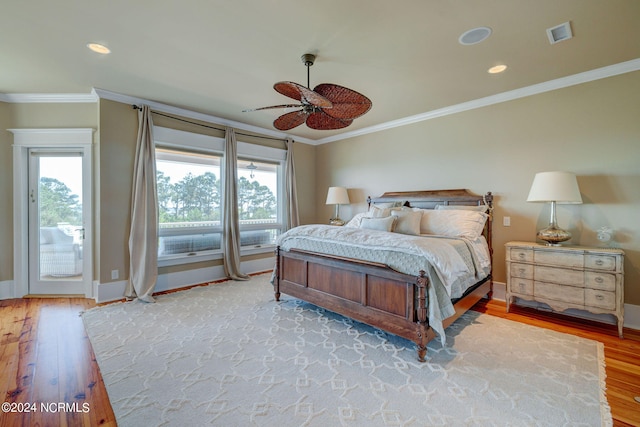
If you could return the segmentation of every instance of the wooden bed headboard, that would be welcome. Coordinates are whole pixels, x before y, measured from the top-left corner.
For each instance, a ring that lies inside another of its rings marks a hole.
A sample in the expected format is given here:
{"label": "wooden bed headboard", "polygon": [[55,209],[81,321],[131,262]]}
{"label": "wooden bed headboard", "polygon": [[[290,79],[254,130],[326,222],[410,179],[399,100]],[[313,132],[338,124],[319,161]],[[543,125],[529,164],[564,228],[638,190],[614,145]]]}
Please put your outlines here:
{"label": "wooden bed headboard", "polygon": [[487,212],[489,216],[483,234],[487,241],[491,255],[493,254],[492,241],[493,197],[492,193],[488,192],[484,195],[477,195],[472,193],[465,189],[453,189],[451,190],[433,190],[415,191],[387,192],[378,197],[367,197],[368,209],[373,204],[379,203],[400,202],[401,206],[411,207],[425,209],[435,209],[436,205],[459,206],[487,206]]}

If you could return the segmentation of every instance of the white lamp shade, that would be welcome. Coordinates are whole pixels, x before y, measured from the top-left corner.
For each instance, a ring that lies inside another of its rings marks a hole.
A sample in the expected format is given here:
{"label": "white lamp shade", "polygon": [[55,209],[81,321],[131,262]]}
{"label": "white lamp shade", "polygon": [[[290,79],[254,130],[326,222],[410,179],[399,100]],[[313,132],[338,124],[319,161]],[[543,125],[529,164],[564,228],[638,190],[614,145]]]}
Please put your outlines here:
{"label": "white lamp shade", "polygon": [[349,204],[350,202],[346,188],[342,187],[330,187],[327,195],[326,204]]}
{"label": "white lamp shade", "polygon": [[556,202],[560,204],[582,204],[582,200],[575,173],[567,172],[553,171],[555,172],[542,172],[535,175],[527,200],[529,202]]}

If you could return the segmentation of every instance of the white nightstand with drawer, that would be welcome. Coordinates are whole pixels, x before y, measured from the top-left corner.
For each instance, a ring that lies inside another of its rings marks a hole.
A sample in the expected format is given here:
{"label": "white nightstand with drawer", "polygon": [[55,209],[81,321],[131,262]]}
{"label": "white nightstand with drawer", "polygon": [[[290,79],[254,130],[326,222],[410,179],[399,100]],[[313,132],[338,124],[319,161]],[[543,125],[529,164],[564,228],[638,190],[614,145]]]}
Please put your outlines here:
{"label": "white nightstand with drawer", "polygon": [[616,316],[619,336],[623,338],[624,308],[623,266],[624,252],[618,249],[572,246],[551,246],[528,242],[510,242],[505,245],[507,270],[506,303],[509,312],[513,297],[544,303],[556,311],[564,311],[571,308],[584,310],[593,313],[606,313]]}

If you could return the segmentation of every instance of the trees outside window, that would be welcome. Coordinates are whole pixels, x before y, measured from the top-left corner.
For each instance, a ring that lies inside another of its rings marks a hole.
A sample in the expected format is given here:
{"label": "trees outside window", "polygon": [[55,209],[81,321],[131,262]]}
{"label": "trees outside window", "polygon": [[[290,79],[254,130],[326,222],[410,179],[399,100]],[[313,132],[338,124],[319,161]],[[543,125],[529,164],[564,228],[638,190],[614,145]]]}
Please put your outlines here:
{"label": "trees outside window", "polygon": [[[203,153],[181,149],[156,147],[157,186],[159,215],[159,257],[170,257],[191,256],[204,253],[221,251],[222,227],[222,181],[221,162],[222,158],[221,154]],[[282,167],[280,162],[238,159],[238,211],[240,223],[240,242],[242,247],[259,247],[273,244],[282,227],[279,210],[278,187],[281,181]]]}

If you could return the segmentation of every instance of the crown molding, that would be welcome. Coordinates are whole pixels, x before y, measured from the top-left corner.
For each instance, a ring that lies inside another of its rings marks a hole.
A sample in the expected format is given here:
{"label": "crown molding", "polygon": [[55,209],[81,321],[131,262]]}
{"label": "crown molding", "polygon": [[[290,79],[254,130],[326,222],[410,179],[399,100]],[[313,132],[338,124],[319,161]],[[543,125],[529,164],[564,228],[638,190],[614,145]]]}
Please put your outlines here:
{"label": "crown molding", "polygon": [[5,94],[0,94],[0,101],[11,103],[96,103],[99,99],[93,91],[88,94],[66,94],[62,93],[56,94],[30,94],[25,93]]}
{"label": "crown molding", "polygon": [[341,140],[403,126],[419,122],[488,106],[521,98],[539,94],[597,80],[618,75],[640,70],[640,58],[632,60],[545,82],[458,104],[438,109],[369,127],[343,133],[333,136],[315,140],[314,144],[318,145]]}
{"label": "crown molding", "polygon": [[88,94],[0,94],[0,101],[12,103],[88,103],[97,102],[100,98],[128,104],[145,104],[157,111],[226,126],[230,126],[237,129],[282,139],[290,137],[296,141],[314,145],[319,145],[386,130],[440,117],[454,114],[564,88],[601,79],[640,70],[640,58],[584,72],[490,96],[446,107],[352,131],[348,131],[340,134],[318,139],[300,137],[231,120],[226,119],[212,115],[195,112],[182,108],[95,88]]}
{"label": "crown molding", "polygon": [[299,137],[276,131],[222,118],[212,115],[195,112],[185,109],[157,102],[96,88],[93,89],[99,98],[106,99],[117,102],[133,105],[143,104],[148,105],[151,109],[156,111],[210,123],[214,123],[223,126],[230,126],[237,130],[242,130],[280,139],[290,138],[298,142],[303,142],[309,144],[315,144],[315,141],[307,138]]}

